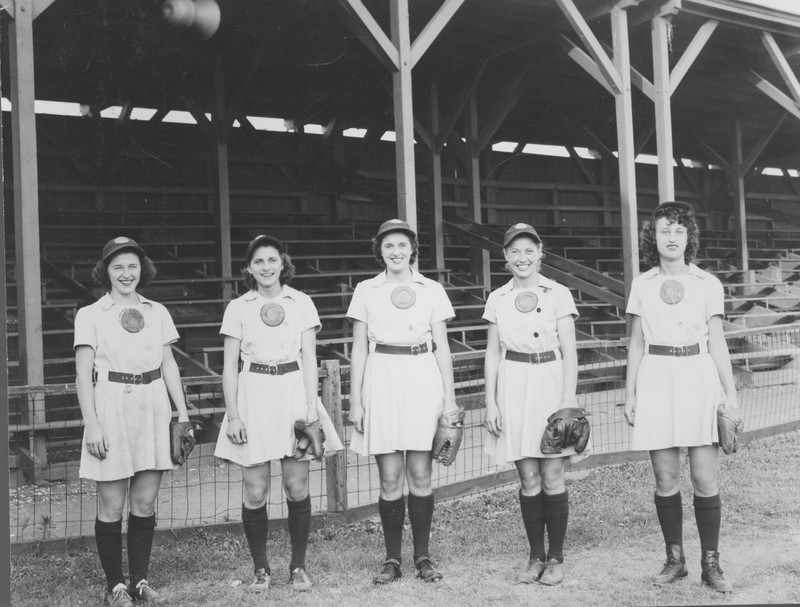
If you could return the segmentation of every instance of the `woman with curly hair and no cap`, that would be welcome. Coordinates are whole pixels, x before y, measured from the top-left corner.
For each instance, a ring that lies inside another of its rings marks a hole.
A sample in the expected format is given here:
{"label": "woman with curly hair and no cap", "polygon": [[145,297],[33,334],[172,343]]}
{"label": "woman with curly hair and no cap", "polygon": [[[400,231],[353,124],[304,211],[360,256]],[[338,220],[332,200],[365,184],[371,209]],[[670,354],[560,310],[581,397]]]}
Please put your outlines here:
{"label": "woman with curly hair and no cap", "polygon": [[627,307],[631,322],[631,338],[627,362],[625,417],[632,430],[632,450],[649,450],[656,483],[655,504],[666,546],[667,560],[653,582],[659,586],[687,576],[683,546],[682,499],[680,491],[680,447],[687,447],[693,487],[695,516],[700,538],[702,582],[718,592],[732,592],[732,584],[724,576],[719,564],[718,544],[721,516],[721,504],[718,486],[718,450],[717,409],[734,410],[738,408],[736,389],[723,329],[724,297],[722,284],[716,277],[698,268],[693,262],[699,246],[699,233],[693,208],[688,203],[671,201],[659,204],[648,221],[644,223],[640,238],[642,261],[653,268],[634,279]]}
{"label": "woman with curly hair and no cap", "polygon": [[428,548],[434,505],[431,482],[433,440],[440,415],[456,410],[452,365],[445,323],[454,317],[454,311],[442,285],[421,275],[412,266],[418,254],[417,235],[407,222],[392,218],[381,225],[373,241],[373,252],[385,271],[357,285],[346,316],[353,321],[353,341],[351,361],[350,419],[355,429],[350,448],[363,456],[375,456],[380,480],[379,508],[387,555],[373,583],[379,585],[393,582],[401,576],[401,553],[405,508],[403,490],[406,480],[409,486],[408,511],[412,529],[416,573],[424,582],[439,582],[443,577],[431,561]]}
{"label": "woman with curly hair and no cap", "polygon": [[[76,389],[84,424],[83,443],[79,476],[96,481],[97,493],[96,543],[107,583],[107,603],[113,607],[131,606],[133,597],[153,605],[158,603],[158,595],[148,584],[147,577],[155,524],[155,505],[163,472],[173,468],[170,450],[171,398],[178,412],[178,420],[187,433],[191,432],[179,371],[170,347],[179,337],[169,313],[164,306],[138,295],[137,288],[146,287],[156,274],[155,266],[142,248],[130,238],[118,237],[107,243],[93,272],[93,280],[106,292],[98,301],[78,311],[75,320]],[[127,530],[127,543],[130,579],[127,585],[122,570],[122,516],[127,496],[130,507]]]}
{"label": "woman with curly hair and no cap", "polygon": [[247,293],[232,301],[225,310],[220,333],[224,338],[223,392],[227,413],[222,425],[214,455],[241,465],[244,490],[242,521],[254,565],[254,580],[249,587],[250,592],[265,592],[269,589],[271,573],[266,550],[268,531],[267,503],[270,492],[270,461],[280,459],[283,487],[286,494],[291,551],[289,578],[294,591],[308,591],[313,586],[305,570],[305,559],[310,530],[311,506],[308,483],[310,452],[300,449],[294,428],[298,419],[310,425],[316,422],[324,429],[324,450],[329,453],[343,448],[330,419],[317,394],[316,334],[321,325],[317,310],[309,296],[288,286],[294,275],[294,267],[283,243],[271,236],[259,235],[248,244],[243,272]]}

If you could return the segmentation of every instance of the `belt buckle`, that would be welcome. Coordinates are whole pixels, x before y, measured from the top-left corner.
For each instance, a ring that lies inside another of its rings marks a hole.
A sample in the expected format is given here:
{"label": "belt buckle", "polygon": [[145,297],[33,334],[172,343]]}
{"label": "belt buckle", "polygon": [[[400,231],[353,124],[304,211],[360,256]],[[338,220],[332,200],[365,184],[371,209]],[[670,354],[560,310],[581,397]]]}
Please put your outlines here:
{"label": "belt buckle", "polygon": [[539,361],[540,356],[538,352],[533,352],[535,353],[530,353],[529,357],[531,365],[532,364],[539,364],[540,360]]}
{"label": "belt buckle", "polygon": [[130,382],[134,385],[139,385],[143,384],[144,380],[144,378],[143,374],[139,373],[137,374],[132,374],[132,382]]}
{"label": "belt buckle", "polygon": [[412,356],[413,355],[417,355],[421,353],[421,349],[420,345],[416,344],[415,344],[410,347]]}
{"label": "belt buckle", "polygon": [[278,375],[278,366],[276,365],[266,365],[267,373],[270,375]]}
{"label": "belt buckle", "polygon": [[679,346],[677,347],[673,347],[673,352],[674,356],[679,357],[684,356],[684,348],[683,346]]}

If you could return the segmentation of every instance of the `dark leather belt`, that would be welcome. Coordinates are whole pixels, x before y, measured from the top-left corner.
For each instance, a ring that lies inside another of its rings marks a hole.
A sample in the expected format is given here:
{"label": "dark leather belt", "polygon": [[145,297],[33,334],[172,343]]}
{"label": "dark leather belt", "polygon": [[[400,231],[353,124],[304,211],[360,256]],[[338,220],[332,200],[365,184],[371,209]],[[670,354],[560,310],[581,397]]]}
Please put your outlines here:
{"label": "dark leather belt", "polygon": [[[426,353],[429,351],[427,343],[416,344],[409,346],[392,345],[386,344],[376,343],[375,350],[376,353],[380,353],[396,355],[416,355]],[[431,352],[436,352],[436,344],[433,343]]]}
{"label": "dark leather belt", "polygon": [[517,362],[521,362],[534,364],[538,364],[550,362],[557,360],[557,355],[555,350],[536,353],[525,353],[507,350],[505,354],[505,359]]}
{"label": "dark leather belt", "polygon": [[687,356],[691,356],[700,354],[700,345],[698,343],[686,346],[675,346],[649,345],[648,350],[649,354],[658,355],[682,357]]}
{"label": "dark leather belt", "polygon": [[299,370],[299,365],[297,361],[293,361],[291,362],[271,365],[254,363],[250,363],[248,370],[249,372],[269,375],[281,375]]}
{"label": "dark leather belt", "polygon": [[[108,371],[107,382],[121,383],[131,385],[146,385],[162,377],[161,371],[159,368],[151,371],[142,373],[121,373],[112,371]],[[95,374],[94,380],[97,381],[97,374]]]}

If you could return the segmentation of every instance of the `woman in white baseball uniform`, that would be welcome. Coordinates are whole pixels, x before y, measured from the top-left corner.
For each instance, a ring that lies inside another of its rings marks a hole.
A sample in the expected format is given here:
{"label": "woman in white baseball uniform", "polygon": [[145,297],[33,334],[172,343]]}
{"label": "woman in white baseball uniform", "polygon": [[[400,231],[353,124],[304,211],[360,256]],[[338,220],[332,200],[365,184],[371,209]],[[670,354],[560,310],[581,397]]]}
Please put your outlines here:
{"label": "woman in white baseball uniform", "polygon": [[288,285],[294,275],[294,267],[283,243],[271,236],[259,235],[248,244],[243,275],[248,291],[227,305],[220,332],[224,339],[223,391],[226,411],[214,455],[241,465],[244,490],[242,521],[254,565],[255,578],[249,588],[250,592],[266,592],[272,577],[266,550],[268,531],[267,503],[270,493],[270,461],[280,460],[283,488],[287,498],[288,523],[291,545],[290,582],[294,590],[307,591],[312,587],[305,564],[311,517],[311,504],[308,481],[310,453],[298,451],[298,440],[294,432],[296,419],[311,423],[318,421],[325,433],[325,449],[328,454],[343,448],[330,419],[318,396],[318,378],[316,354],[316,334],[320,328],[319,316],[311,298]]}
{"label": "woman in white baseball uniform", "polygon": [[732,585],[720,569],[718,547],[721,516],[721,503],[718,484],[718,435],[716,417],[717,408],[738,409],[737,397],[729,354],[723,331],[724,297],[722,284],[716,277],[698,268],[693,262],[699,246],[699,232],[692,206],[684,202],[669,201],[659,204],[640,232],[641,261],[652,268],[634,279],[627,307],[631,328],[631,340],[628,352],[625,415],[627,422],[633,427],[631,449],[649,451],[656,482],[655,505],[666,546],[667,560],[653,582],[659,586],[687,576],[683,549],[682,500],[680,489],[680,447],[687,447],[694,493],[694,508],[701,546],[702,582],[720,592],[732,592]]}
{"label": "woman in white baseball uniform", "polygon": [[412,529],[416,575],[426,582],[438,582],[443,578],[429,557],[429,539],[434,507],[431,482],[432,462],[431,447],[440,414],[456,410],[452,365],[446,329],[446,322],[454,317],[454,311],[442,285],[421,275],[412,265],[417,257],[419,247],[415,231],[404,221],[394,219],[382,223],[373,241],[373,253],[385,271],[357,285],[347,315],[353,322],[353,337],[349,417],[354,427],[350,448],[361,455],[375,457],[380,479],[379,509],[386,547],[386,558],[372,583],[384,585],[401,577],[402,534],[406,508],[403,496],[404,483],[409,483],[408,511]]}
{"label": "woman in white baseball uniform", "polygon": [[[154,264],[134,240],[122,236],[109,241],[93,271],[93,279],[106,292],[98,301],[79,310],[75,319],[76,389],[84,424],[80,477],[96,481],[97,493],[96,542],[107,585],[107,603],[113,607],[129,607],[134,599],[156,604],[159,596],[148,584],[147,577],[155,525],[155,505],[163,472],[173,468],[170,450],[171,398],[178,412],[178,422],[189,422],[178,366],[170,346],[180,337],[165,306],[141,296],[136,290],[147,286],[157,273]],[[129,508],[127,534],[129,580],[127,584],[122,569],[122,518],[127,497]]]}
{"label": "woman in white baseball uniform", "polygon": [[[504,241],[504,255],[513,279],[490,294],[482,317],[489,322],[485,363],[487,451],[497,464],[515,463],[521,484],[519,497],[522,517],[530,548],[527,568],[516,578],[519,583],[559,584],[563,579],[563,546],[567,528],[569,509],[568,495],[565,483],[565,457],[577,461],[587,456],[591,445],[577,455],[574,445],[564,448],[561,454],[542,454],[540,446],[548,417],[558,409],[576,406],[576,389],[578,372],[575,327],[578,312],[568,288],[541,275],[542,240],[530,224],[518,223],[506,230]],[[545,551],[545,529],[550,543]]]}

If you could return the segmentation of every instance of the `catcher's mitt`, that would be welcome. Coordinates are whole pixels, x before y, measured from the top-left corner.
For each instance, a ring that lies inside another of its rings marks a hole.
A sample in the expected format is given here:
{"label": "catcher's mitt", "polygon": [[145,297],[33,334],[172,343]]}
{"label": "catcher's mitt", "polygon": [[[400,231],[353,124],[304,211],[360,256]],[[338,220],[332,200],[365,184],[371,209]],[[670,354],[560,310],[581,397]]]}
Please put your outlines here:
{"label": "catcher's mitt", "polygon": [[437,429],[433,440],[432,451],[433,458],[438,462],[446,466],[451,465],[456,457],[464,433],[463,421],[464,413],[463,409],[459,408],[440,416]]}
{"label": "catcher's mitt", "polygon": [[574,445],[576,453],[582,453],[587,446],[590,434],[590,425],[586,417],[591,414],[582,408],[564,408],[557,411],[548,417],[548,422],[541,440],[540,450],[544,454],[560,454],[564,448]]}
{"label": "catcher's mitt", "polygon": [[194,432],[191,426],[191,422],[173,422],[170,427],[171,443],[171,458],[174,464],[180,465],[184,464],[195,445],[195,439]]}
{"label": "catcher's mitt", "polygon": [[725,454],[731,454],[737,452],[739,440],[744,428],[744,423],[736,409],[732,410],[726,410],[718,409],[717,413],[718,435],[719,445]]}
{"label": "catcher's mitt", "polygon": [[315,460],[321,460],[324,454],[324,448],[325,434],[318,419],[309,423],[301,419],[297,419],[294,425],[294,431],[297,442],[294,457],[299,460],[303,458],[308,452]]}

